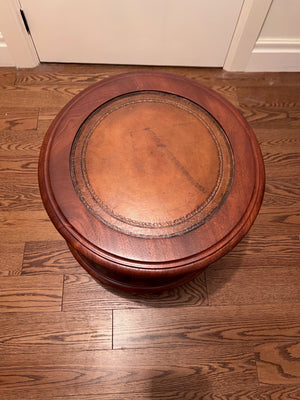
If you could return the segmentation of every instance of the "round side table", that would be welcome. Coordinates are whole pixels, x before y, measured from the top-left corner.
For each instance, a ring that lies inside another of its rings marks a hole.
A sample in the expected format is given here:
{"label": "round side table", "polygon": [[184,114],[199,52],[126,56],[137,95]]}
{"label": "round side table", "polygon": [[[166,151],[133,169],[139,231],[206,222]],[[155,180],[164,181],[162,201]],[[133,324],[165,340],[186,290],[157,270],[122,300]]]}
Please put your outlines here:
{"label": "round side table", "polygon": [[217,93],[194,81],[175,75],[157,72],[134,72],[111,77],[93,85],[74,97],[55,118],[46,135],[41,151],[39,165],[39,181],[42,200],[52,222],[64,238],[77,261],[96,279],[117,288],[135,292],[156,292],[179,285],[191,279],[211,263],[223,256],[237,244],[252,225],[261,205],[264,189],[264,165],[259,147],[251,128],[235,108]]}

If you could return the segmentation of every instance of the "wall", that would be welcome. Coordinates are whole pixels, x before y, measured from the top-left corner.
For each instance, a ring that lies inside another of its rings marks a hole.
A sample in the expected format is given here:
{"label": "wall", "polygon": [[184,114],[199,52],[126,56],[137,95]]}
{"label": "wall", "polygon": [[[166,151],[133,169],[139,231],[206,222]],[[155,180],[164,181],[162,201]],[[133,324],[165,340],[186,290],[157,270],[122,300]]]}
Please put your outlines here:
{"label": "wall", "polygon": [[1,32],[0,33],[0,66],[13,66],[15,65],[13,60],[10,54],[9,50]]}
{"label": "wall", "polygon": [[300,0],[274,0],[271,6],[260,35],[260,39],[276,38],[285,39],[290,39],[297,38],[300,40]]}

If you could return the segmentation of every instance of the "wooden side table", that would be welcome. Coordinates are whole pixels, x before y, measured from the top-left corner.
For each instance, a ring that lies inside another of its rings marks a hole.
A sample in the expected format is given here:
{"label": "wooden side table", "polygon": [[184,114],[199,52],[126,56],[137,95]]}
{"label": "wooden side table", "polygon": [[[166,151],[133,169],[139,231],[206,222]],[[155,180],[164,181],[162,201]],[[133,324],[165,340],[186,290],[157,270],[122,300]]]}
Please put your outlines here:
{"label": "wooden side table", "polygon": [[138,292],[158,291],[181,284],[191,279],[211,263],[223,256],[236,245],[252,225],[261,205],[264,189],[264,167],[260,150],[251,128],[235,108],[218,94],[194,81],[175,75],[156,72],[136,72],[115,76],[101,81],[83,91],[67,104],[54,120],[46,135],[40,154],[39,177],[41,195],[50,219],[66,241],[75,258],[94,277],[104,283],[121,289]]}

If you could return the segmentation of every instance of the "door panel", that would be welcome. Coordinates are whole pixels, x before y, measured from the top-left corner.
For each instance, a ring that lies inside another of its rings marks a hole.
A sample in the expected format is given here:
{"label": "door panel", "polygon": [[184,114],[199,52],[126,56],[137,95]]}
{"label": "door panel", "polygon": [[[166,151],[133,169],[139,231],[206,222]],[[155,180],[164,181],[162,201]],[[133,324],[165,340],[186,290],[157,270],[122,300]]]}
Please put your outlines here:
{"label": "door panel", "polygon": [[70,62],[132,64],[198,66],[223,66],[243,1],[243,0],[95,0],[21,0],[21,4],[26,16],[40,60],[46,62]]}

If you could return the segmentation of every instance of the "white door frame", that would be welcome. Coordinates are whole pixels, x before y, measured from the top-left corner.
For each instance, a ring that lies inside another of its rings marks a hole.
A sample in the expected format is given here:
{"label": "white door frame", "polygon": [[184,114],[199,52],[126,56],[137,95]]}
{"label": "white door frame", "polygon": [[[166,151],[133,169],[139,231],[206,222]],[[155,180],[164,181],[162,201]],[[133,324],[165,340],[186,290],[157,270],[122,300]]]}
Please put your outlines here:
{"label": "white door frame", "polygon": [[223,68],[228,71],[246,71],[248,63],[257,40],[273,0],[245,0],[237,23],[229,49],[225,61]]}
{"label": "white door frame", "polygon": [[273,0],[244,0],[244,1],[231,43],[225,61],[223,68],[228,71],[246,71],[248,63],[265,20]]}
{"label": "white door frame", "polygon": [[0,0],[0,29],[14,63],[17,68],[31,68],[37,66],[39,63],[39,59],[31,37],[27,32],[20,13],[20,4],[18,0]]}
{"label": "white door frame", "polygon": [[[271,4],[273,0],[244,0],[239,18],[224,65],[224,69],[228,71],[245,71],[252,52]],[[20,14],[20,4],[18,0],[0,0],[0,24],[1,30],[10,53],[17,68],[29,68],[34,67],[39,64],[39,59],[31,37],[27,32]]]}

